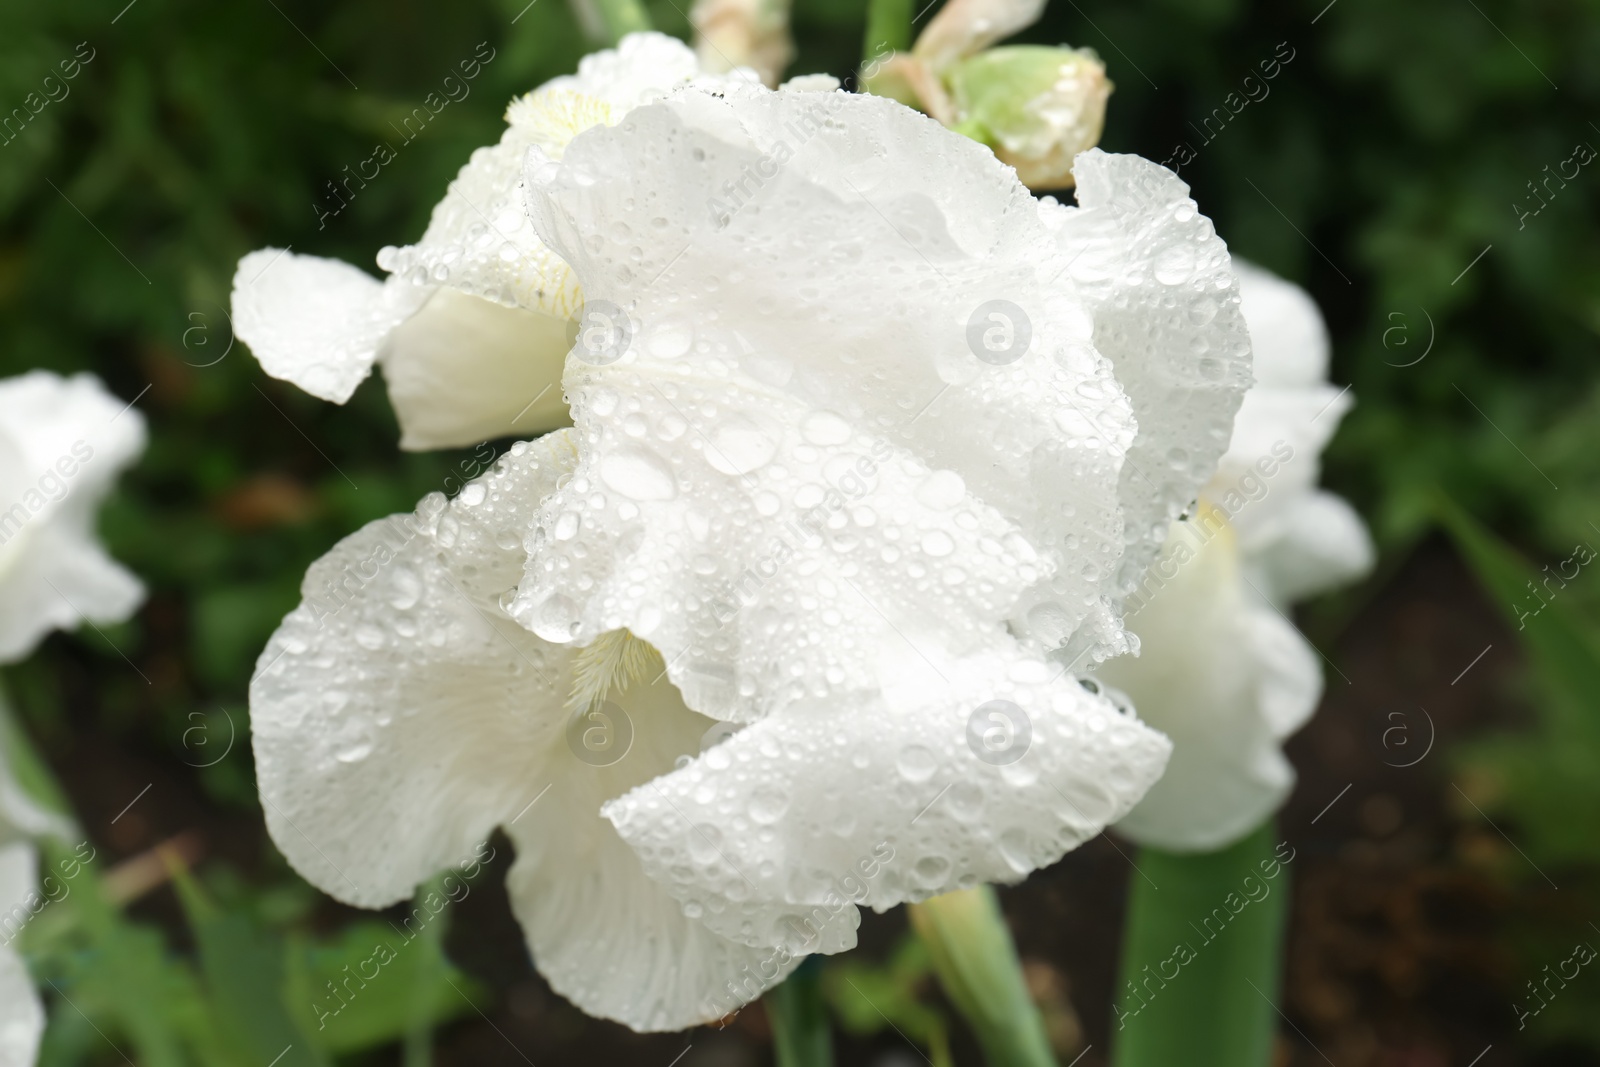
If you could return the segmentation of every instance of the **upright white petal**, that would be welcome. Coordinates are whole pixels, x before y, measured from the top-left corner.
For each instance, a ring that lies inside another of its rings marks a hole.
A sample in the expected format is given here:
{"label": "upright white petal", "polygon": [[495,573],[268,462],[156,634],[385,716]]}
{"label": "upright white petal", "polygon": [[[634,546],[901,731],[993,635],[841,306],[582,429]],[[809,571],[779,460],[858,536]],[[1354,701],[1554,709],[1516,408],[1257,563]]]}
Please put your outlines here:
{"label": "upright white petal", "polygon": [[[1101,343],[1129,361],[1146,352],[1176,381],[1147,403],[1198,456],[1218,454],[1248,356],[1222,249],[1169,174],[1148,164],[1109,162],[1106,186],[1130,171],[1137,181],[1127,203],[1112,194],[1047,228],[1031,196],[987,150],[886,99],[842,94],[774,93],[748,88],[712,94],[688,91],[574,140],[560,164],[541,160],[529,172],[530,209],[542,234],[575,268],[590,299],[622,309],[628,334],[606,351],[571,358],[565,383],[582,456],[574,478],[545,503],[542,529],[580,529],[581,554],[559,543],[531,567],[511,610],[547,640],[580,640],[624,625],[659,647],[692,705],[725,719],[752,719],[793,700],[874,687],[872,651],[888,626],[916,625],[958,657],[1010,622],[1033,631],[1041,648],[1057,647],[1090,618],[1099,642],[1116,648],[1113,583],[1126,538],[1124,457],[1135,437],[1129,402]],[[1184,240],[1188,272],[1146,284],[1137,269]],[[1144,243],[1122,254],[1110,250],[1143,206],[1151,214]],[[1201,328],[1188,325],[1185,301],[1206,299],[1211,315]],[[1135,278],[1120,294],[1112,276],[1078,268],[1073,258]],[[1204,472],[1155,476],[1189,494]],[[1141,323],[1118,299],[1150,313]]]}
{"label": "upright white petal", "polygon": [[[688,710],[668,683],[629,693],[636,732],[631,750],[614,766],[592,767],[568,748],[564,697],[572,687],[572,649],[548,645],[513,623],[499,606],[520,575],[530,511],[571,470],[572,445],[560,434],[518,446],[489,475],[471,483],[450,504],[435,494],[414,515],[378,521],[346,539],[307,573],[301,606],[290,614],[261,657],[250,693],[257,771],[269,832],[296,870],[332,896],[357,906],[380,907],[402,900],[436,871],[469,859],[495,826],[505,827],[518,848],[509,888],[538,967],[555,989],[589,1012],[644,1030],[685,1028],[733,1010],[719,998],[726,982],[761,964],[761,954],[727,941],[682,913],[600,815],[601,803],[672,768],[675,758],[696,751],[711,721]],[[743,999],[756,996],[795,965],[788,959]]]}
{"label": "upright white petal", "polygon": [[50,629],[71,629],[85,619],[99,623],[123,622],[144,597],[140,582],[108,557],[95,537],[96,510],[118,475],[142,451],[146,434],[141,414],[105,391],[98,379],[86,374],[67,379],[41,370],[0,381],[0,663],[15,660],[29,653]]}
{"label": "upright white petal", "polygon": [[557,158],[573,136],[593,126],[615,123],[630,109],[705,76],[687,45],[659,33],[631,34],[617,48],[585,57],[575,75],[559,77],[509,104],[506,131],[498,143],[476,150],[435,208],[427,230],[416,244],[381,249],[376,262],[389,276],[382,282],[358,268],[335,261],[264,248],[242,259],[234,284],[234,329],[270,373],[332,402],[343,403],[378,361],[384,368],[408,449],[469,445],[488,438],[547,431],[568,422],[559,389],[560,368],[568,347],[565,324],[583,300],[569,269],[533,232],[521,207],[519,189],[523,157],[531,147]]}

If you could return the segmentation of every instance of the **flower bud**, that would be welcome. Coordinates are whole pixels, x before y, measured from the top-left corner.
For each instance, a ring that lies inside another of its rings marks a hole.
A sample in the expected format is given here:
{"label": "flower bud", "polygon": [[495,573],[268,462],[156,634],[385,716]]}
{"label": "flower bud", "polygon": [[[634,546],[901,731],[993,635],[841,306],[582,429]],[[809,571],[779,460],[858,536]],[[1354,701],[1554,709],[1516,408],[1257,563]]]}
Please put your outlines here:
{"label": "flower bud", "polygon": [[1015,168],[1021,180],[1032,189],[1053,189],[1073,186],[1072,161],[1079,152],[1095,146],[1101,135],[1108,98],[1113,87],[1098,56],[1090,49],[1038,46],[1005,46],[989,49],[952,65],[944,74],[954,112],[953,128],[991,147],[999,159]]}
{"label": "flower bud", "polygon": [[789,3],[785,0],[697,0],[689,16],[696,32],[695,49],[702,68],[712,72],[723,72],[742,67],[754,69],[768,87],[775,87],[794,54],[789,22]]}

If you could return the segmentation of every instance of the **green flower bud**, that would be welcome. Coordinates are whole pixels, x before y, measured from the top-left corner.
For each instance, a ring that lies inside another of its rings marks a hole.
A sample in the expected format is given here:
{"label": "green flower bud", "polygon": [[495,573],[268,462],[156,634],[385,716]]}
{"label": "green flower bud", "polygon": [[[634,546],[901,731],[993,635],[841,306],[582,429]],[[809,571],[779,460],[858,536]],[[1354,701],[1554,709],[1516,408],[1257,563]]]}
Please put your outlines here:
{"label": "green flower bud", "polygon": [[1108,98],[1113,87],[1097,54],[1091,49],[1023,45],[994,47],[951,65],[944,74],[956,115],[951,127],[991,147],[999,159],[1015,168],[1022,181],[1032,189],[1053,189],[1073,186],[1072,161],[1078,153],[1096,145],[1101,135]]}

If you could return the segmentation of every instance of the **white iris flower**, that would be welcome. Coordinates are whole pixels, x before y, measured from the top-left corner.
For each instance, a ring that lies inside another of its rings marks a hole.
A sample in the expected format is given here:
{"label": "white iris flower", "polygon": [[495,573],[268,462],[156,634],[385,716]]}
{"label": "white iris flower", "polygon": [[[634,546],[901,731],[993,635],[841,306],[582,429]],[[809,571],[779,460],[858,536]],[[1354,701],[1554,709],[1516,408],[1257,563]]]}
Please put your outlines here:
{"label": "white iris flower", "polygon": [[[108,623],[124,621],[144,598],[141,583],[107,556],[93,534],[96,509],[117,476],[143,449],[145,434],[142,416],[106,392],[99,381],[85,374],[67,380],[42,370],[0,381],[0,664],[24,658],[50,630],[72,628],[85,621]],[[47,833],[67,835],[67,823],[36,805],[13,777],[0,728],[0,1064],[33,1064],[46,1020],[25,965],[11,941],[38,907],[37,852],[31,840]]]}
{"label": "white iris flower", "polygon": [[[988,149],[887,98],[732,82],[681,89],[573,138],[558,152],[531,144],[524,178],[530,247],[562,262],[587,303],[560,385],[573,426],[515,447],[488,476],[350,536],[307,573],[303,602],[263,652],[251,696],[258,775],[272,836],[303,876],[353,905],[387,906],[502,827],[518,849],[508,888],[537,965],[554,987],[587,1011],[644,1030],[681,1028],[723,1015],[783,978],[802,954],[851,948],[860,904],[880,910],[961,887],[1023,879],[1127,813],[1161,773],[1170,743],[1071,671],[1134,646],[1120,612],[1176,517],[1214,472],[1249,377],[1249,344],[1227,251],[1174,175],[1139,158],[1089,152],[1078,159],[1078,208],[1035,199]],[[453,349],[465,376],[481,373],[465,335]],[[479,394],[524,387],[487,377]]]}

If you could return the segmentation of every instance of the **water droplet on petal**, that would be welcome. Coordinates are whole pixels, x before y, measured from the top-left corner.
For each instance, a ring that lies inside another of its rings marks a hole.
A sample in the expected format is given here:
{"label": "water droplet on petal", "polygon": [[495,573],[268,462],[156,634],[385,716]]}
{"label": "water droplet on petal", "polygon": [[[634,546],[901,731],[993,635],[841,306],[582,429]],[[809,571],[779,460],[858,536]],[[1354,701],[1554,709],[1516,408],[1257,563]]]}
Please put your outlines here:
{"label": "water droplet on petal", "polygon": [[677,494],[677,482],[668,464],[656,453],[639,446],[630,446],[615,450],[602,459],[600,465],[600,479],[612,489],[635,500],[648,501],[661,501],[673,499]]}

